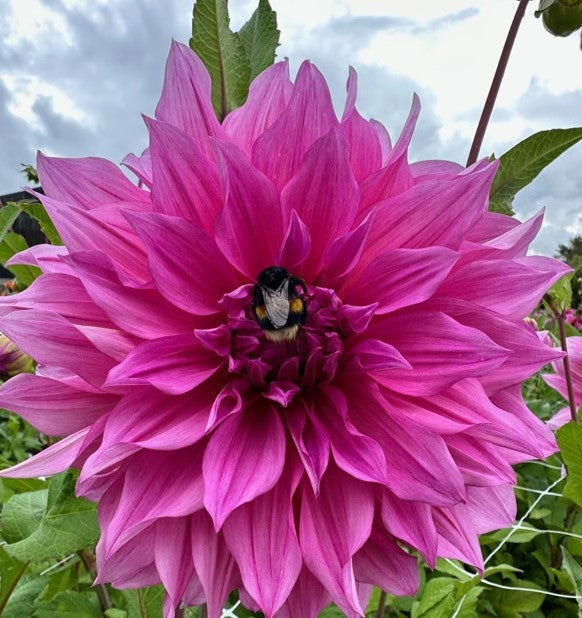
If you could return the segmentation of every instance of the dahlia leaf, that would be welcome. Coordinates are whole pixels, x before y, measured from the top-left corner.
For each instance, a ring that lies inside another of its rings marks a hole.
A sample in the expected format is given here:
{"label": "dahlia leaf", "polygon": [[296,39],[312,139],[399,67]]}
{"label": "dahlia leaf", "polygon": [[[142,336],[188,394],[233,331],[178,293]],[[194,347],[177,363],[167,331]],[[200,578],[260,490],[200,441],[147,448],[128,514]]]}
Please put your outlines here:
{"label": "dahlia leaf", "polygon": [[512,205],[515,195],[526,186],[548,165],[562,153],[582,139],[582,127],[563,129],[555,129],[538,132],[519,143],[500,157],[500,165],[491,188],[489,210],[509,215],[513,214]]}
{"label": "dahlia leaf", "polygon": [[141,589],[132,589],[122,590],[121,592],[126,602],[126,608],[128,616],[138,618],[146,618],[150,616],[162,616],[162,607],[164,599],[164,591],[163,586],[159,585]]}
{"label": "dahlia leaf", "polygon": [[562,546],[563,562],[563,566],[570,578],[573,584],[579,607],[582,611],[582,567],[571,555],[564,546]]}
{"label": "dahlia leaf", "polygon": [[2,613],[2,618],[20,618],[24,616],[32,616],[34,603],[38,596],[45,588],[48,582],[48,577],[37,576],[32,578],[25,576],[26,580],[17,587],[9,599],[7,604]]}
{"label": "dahlia leaf", "polygon": [[194,6],[193,14],[192,35],[189,43],[192,50],[196,52],[208,70],[212,80],[212,101],[216,115],[222,121],[231,110],[241,106],[245,101],[249,88],[251,68],[247,52],[238,34],[231,31],[229,25],[230,20],[226,0],[198,0]]}
{"label": "dahlia leaf", "polygon": [[[0,244],[0,263],[4,264],[14,255],[28,248],[26,241],[21,235],[8,231]],[[15,276],[19,283],[26,287],[28,287],[41,273],[40,269],[34,266],[22,265],[11,265],[10,270]]]}
{"label": "dahlia leaf", "polygon": [[12,556],[21,561],[39,561],[59,558],[95,543],[99,535],[95,505],[75,496],[74,490],[75,480],[72,472],[54,476],[49,485],[49,489],[12,496],[4,505],[2,520],[2,536],[7,542],[5,549]]}
{"label": "dahlia leaf", "polygon": [[89,596],[80,592],[70,590],[59,593],[48,602],[35,604],[34,616],[38,618],[53,618],[56,616],[65,616],[69,615],[78,618],[101,618],[103,614],[98,604],[96,594]]}
{"label": "dahlia leaf", "polygon": [[439,577],[430,580],[427,584],[420,598],[418,605],[413,606],[412,614],[412,618],[439,618],[443,616],[453,615],[455,603],[455,595],[454,595],[456,580],[451,578]]}
{"label": "dahlia leaf", "polygon": [[582,426],[573,422],[569,422],[558,430],[557,435],[557,439],[563,459],[567,469],[567,481],[563,493],[564,497],[568,498],[580,506],[582,506]]}
{"label": "dahlia leaf", "polygon": [[6,553],[3,548],[0,548],[0,615],[6,606],[6,605],[18,582],[28,567],[28,563],[23,563]]}
{"label": "dahlia leaf", "polygon": [[13,224],[19,215],[20,211],[19,207],[14,203],[8,203],[0,209],[0,240],[2,240],[5,236],[8,231],[11,230]]}
{"label": "dahlia leaf", "polygon": [[252,80],[259,74],[274,63],[276,49],[279,45],[280,32],[277,28],[277,22],[276,13],[271,7],[268,0],[259,0],[259,5],[248,21],[242,27],[239,32],[240,39],[246,50],[250,63],[250,79]]}
{"label": "dahlia leaf", "polygon": [[572,279],[575,272],[570,272],[561,277],[546,293],[550,298],[553,305],[559,312],[563,312],[572,307]]}
{"label": "dahlia leaf", "polygon": [[38,222],[42,231],[48,239],[51,244],[56,245],[63,245],[63,242],[53,223],[43,205],[37,202],[21,202],[17,204],[18,208],[27,213],[31,217]]}

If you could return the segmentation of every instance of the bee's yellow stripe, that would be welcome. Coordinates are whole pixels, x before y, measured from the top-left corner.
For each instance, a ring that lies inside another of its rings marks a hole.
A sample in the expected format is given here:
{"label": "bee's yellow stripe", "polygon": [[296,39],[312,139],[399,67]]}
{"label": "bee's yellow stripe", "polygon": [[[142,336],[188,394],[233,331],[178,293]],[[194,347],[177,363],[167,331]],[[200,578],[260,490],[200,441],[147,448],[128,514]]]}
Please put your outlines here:
{"label": "bee's yellow stripe", "polygon": [[267,313],[265,307],[262,305],[257,305],[255,308],[255,312],[259,320],[263,320],[267,318]]}
{"label": "bee's yellow stripe", "polygon": [[302,299],[300,298],[296,298],[290,302],[290,312],[293,313],[299,313],[303,312],[304,308],[304,304]]}

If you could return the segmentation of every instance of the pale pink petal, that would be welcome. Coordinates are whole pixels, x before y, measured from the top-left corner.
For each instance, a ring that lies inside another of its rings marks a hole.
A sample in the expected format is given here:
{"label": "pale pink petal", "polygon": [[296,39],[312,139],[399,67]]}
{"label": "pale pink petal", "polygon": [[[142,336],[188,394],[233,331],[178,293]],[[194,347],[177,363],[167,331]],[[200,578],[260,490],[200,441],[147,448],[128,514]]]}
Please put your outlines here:
{"label": "pale pink petal", "polygon": [[204,503],[213,520],[216,530],[220,529],[226,519],[234,509],[269,491],[281,477],[285,456],[285,441],[283,425],[275,408],[270,404],[256,404],[248,406],[244,412],[227,418],[213,434],[206,449],[203,466],[205,491],[204,496]]}
{"label": "pale pink petal", "polygon": [[280,191],[296,171],[305,153],[314,142],[338,124],[334,111],[328,87],[322,75],[309,61],[305,61],[299,69],[288,105],[276,121],[255,141],[252,151],[252,159],[254,164],[273,181]]}
{"label": "pale pink petal", "polygon": [[38,267],[45,273],[55,273],[72,274],[70,267],[63,262],[61,257],[68,255],[69,251],[65,246],[57,245],[40,244],[28,248],[16,254],[6,261],[7,266],[15,264],[25,264]]}
{"label": "pale pink petal", "polygon": [[253,145],[257,138],[261,135],[277,120],[284,110],[290,98],[293,86],[289,78],[289,71],[288,60],[286,59],[282,62],[276,63],[262,72],[259,76],[252,81],[245,104],[229,113],[224,120],[222,125],[225,132],[247,155],[251,155]]}
{"label": "pale pink petal", "polygon": [[184,393],[196,387],[217,371],[223,361],[214,353],[201,346],[195,334],[185,334],[154,339],[137,345],[127,357],[110,371],[106,385],[112,387],[138,385],[151,385],[168,394],[175,395]]}
{"label": "pale pink petal", "polygon": [[204,65],[197,55],[184,44],[173,41],[171,47],[166,66],[163,89],[155,113],[157,119],[167,122],[181,129],[191,136],[197,145],[207,157],[212,158],[212,152],[209,137],[220,137],[224,134],[214,112],[211,100],[211,82],[210,77]]}
{"label": "pale pink petal", "polygon": [[142,154],[141,156],[136,156],[135,154],[131,153],[125,156],[121,163],[134,173],[146,186],[151,187],[153,181],[153,177],[151,157],[149,153],[149,147]]}
{"label": "pale pink petal", "polygon": [[[572,415],[571,410],[569,406],[562,408],[549,419],[546,424],[548,428],[555,431],[572,420]],[[547,382],[548,375],[544,375],[543,377]]]}

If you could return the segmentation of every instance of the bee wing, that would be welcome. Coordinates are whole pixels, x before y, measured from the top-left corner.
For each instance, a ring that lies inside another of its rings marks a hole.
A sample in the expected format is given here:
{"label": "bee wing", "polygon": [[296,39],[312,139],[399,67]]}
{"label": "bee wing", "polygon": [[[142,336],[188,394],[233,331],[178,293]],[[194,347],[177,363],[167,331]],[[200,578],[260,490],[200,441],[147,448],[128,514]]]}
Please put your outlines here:
{"label": "bee wing", "polygon": [[287,323],[289,312],[289,301],[288,294],[289,280],[287,279],[281,284],[277,290],[273,290],[265,287],[261,287],[265,304],[265,309],[269,320],[275,328],[281,328]]}

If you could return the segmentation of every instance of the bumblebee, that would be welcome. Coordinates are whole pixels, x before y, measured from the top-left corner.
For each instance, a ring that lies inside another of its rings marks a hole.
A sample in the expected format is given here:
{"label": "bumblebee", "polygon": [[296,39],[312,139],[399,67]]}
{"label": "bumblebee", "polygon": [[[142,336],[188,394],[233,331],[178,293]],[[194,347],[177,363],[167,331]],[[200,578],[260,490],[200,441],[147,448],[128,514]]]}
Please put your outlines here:
{"label": "bumblebee", "polygon": [[299,289],[307,296],[307,290],[305,284],[302,280],[294,277],[284,268],[277,266],[270,266],[259,274],[253,290],[252,310],[267,339],[278,342],[294,340],[297,336],[299,329],[305,322],[307,316],[305,299],[300,293]]}

